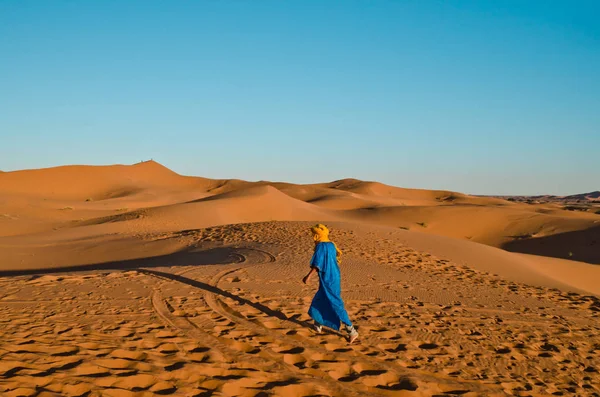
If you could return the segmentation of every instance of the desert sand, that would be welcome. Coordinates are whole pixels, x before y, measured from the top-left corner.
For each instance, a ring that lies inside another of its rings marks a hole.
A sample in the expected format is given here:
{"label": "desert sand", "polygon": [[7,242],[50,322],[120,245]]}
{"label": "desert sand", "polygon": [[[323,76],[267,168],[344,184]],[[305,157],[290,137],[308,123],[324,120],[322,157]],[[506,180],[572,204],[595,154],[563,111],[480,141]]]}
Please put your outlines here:
{"label": "desert sand", "polygon": [[[308,185],[261,181],[218,180],[180,175],[153,161],[133,165],[71,166],[0,173],[0,396],[407,396],[600,396],[600,213],[595,195],[580,196],[576,210],[558,199],[531,201],[475,196],[454,192],[402,188],[351,179]],[[361,337],[351,345],[335,330],[319,336],[311,329],[307,309],[318,285],[315,277],[307,286],[301,282],[312,253],[311,224],[325,223],[343,253],[342,272],[343,298]]]}

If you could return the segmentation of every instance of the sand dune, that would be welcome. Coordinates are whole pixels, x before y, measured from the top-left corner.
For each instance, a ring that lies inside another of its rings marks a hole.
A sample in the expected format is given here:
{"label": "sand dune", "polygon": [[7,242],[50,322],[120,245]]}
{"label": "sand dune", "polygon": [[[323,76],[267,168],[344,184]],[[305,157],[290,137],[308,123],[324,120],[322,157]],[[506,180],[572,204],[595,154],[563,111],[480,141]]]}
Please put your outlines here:
{"label": "sand dune", "polygon": [[[590,211],[568,211],[555,202],[531,204],[445,191],[408,189],[351,179],[303,185],[280,182],[207,179],[179,175],[153,161],[129,166],[74,166],[0,173],[0,394],[8,396],[148,396],[152,395],[225,396],[404,396],[599,395],[600,298],[599,216]],[[315,222],[326,222],[344,253],[342,268],[344,298],[361,334],[360,343],[349,346],[338,332],[313,335],[305,312],[317,286],[299,283],[310,258],[312,243],[307,229]]]}
{"label": "sand dune", "polygon": [[346,179],[320,185],[328,188],[350,192],[368,196],[391,198],[398,200],[404,201],[404,205],[422,205],[445,204],[468,204],[491,205],[504,205],[511,204],[504,200],[471,196],[461,193],[442,190],[409,189],[386,185],[382,183],[363,181],[352,179]]}
{"label": "sand dune", "polygon": [[502,247],[510,251],[533,254],[558,258],[562,258],[596,264],[600,264],[600,224],[596,221],[590,229],[564,231],[560,233],[537,237],[532,239],[520,239],[507,243]]}
{"label": "sand dune", "polygon": [[[30,170],[4,173],[0,178],[0,189],[3,199],[0,203],[0,236],[13,237],[0,242],[9,252],[11,245],[26,246],[29,240],[39,240],[46,233],[57,236],[57,241],[70,241],[77,237],[96,238],[116,233],[135,234],[205,228],[218,225],[265,221],[334,220],[395,227],[427,234],[440,235],[476,242],[517,252],[599,263],[597,225],[600,220],[596,214],[563,210],[554,204],[530,205],[485,197],[476,197],[454,192],[399,188],[378,183],[347,179],[326,183],[308,185],[232,180],[219,180],[182,176],[153,161],[127,166],[69,166],[38,170]],[[2,268],[26,266],[27,259],[20,258],[19,263],[4,262]]]}
{"label": "sand dune", "polygon": [[600,200],[600,191],[596,191],[592,192],[580,194],[567,196],[565,198],[569,200],[589,200],[591,201]]}
{"label": "sand dune", "polygon": [[[288,196],[273,187],[265,185],[266,186],[255,186],[222,193],[185,203],[157,207],[143,210],[143,215],[134,217],[129,227],[139,231],[174,230],[201,228],[225,224],[256,222],[267,220],[292,220],[331,219],[335,216],[320,208]],[[120,216],[127,218],[127,213]]]}
{"label": "sand dune", "polygon": [[[378,183],[348,179],[327,183],[309,185],[231,180],[216,180],[178,175],[160,164],[151,161],[130,166],[71,166],[4,173],[0,179],[0,190],[5,198],[0,203],[0,235],[26,234],[29,229],[34,232],[53,229],[69,221],[97,218],[117,220],[139,215],[122,215],[139,209],[158,208],[153,215],[172,214],[177,219],[187,218],[182,215],[188,210],[191,221],[183,222],[192,227],[203,227],[217,224],[267,220],[300,220],[316,211],[315,219],[341,219],[421,230],[430,233],[471,240],[497,247],[523,252],[564,258],[572,250],[573,242],[569,233],[576,232],[581,246],[592,246],[596,236],[588,232],[599,221],[597,214],[563,210],[560,206],[550,204],[535,206],[486,197],[476,197],[454,192],[399,188]],[[291,201],[283,195],[265,199],[269,204],[247,212],[258,215],[249,216],[236,208],[254,208],[257,188],[273,188],[286,195],[314,207]],[[592,253],[579,256],[579,260],[598,263],[598,257]],[[552,247],[545,249],[539,239],[554,236]],[[189,207],[190,202],[200,203],[204,198],[205,207]],[[207,202],[221,200],[218,206]],[[240,201],[248,199],[247,205]]]}
{"label": "sand dune", "polygon": [[416,207],[400,206],[369,208],[348,212],[348,218],[360,221],[377,224],[407,228],[412,230],[470,240],[498,247],[502,247],[516,240],[534,239],[574,231],[582,231],[587,235],[594,226],[598,224],[597,216],[589,214],[581,214],[570,216],[562,214],[533,212],[530,208],[471,205],[454,205],[452,206],[420,206]]}
{"label": "sand dune", "polygon": [[46,169],[26,170],[3,173],[0,180],[0,185],[3,192],[10,192],[24,195],[56,199],[58,198],[65,199],[82,200],[91,199],[97,201],[113,198],[120,198],[135,194],[147,188],[190,186],[208,188],[210,181],[204,178],[184,177],[153,161],[149,161],[132,165],[96,166],[64,166]]}

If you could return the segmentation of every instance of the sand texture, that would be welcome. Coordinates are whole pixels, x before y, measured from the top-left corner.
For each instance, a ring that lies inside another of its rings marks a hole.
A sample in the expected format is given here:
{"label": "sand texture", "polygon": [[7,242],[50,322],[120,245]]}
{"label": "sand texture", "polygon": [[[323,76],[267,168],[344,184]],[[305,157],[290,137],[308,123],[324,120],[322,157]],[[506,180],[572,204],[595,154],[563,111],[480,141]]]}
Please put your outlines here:
{"label": "sand texture", "polygon": [[[600,216],[590,212],[560,210],[556,203],[532,204],[455,193],[395,188],[376,183],[347,180],[315,185],[217,180],[180,176],[152,161],[132,166],[73,167],[0,173],[0,319],[0,396],[413,396],[600,396],[600,259],[595,241]],[[361,337],[350,345],[342,332],[314,333],[306,313],[318,285],[316,278],[303,285],[313,245],[308,227],[317,222],[327,223],[344,257],[341,265],[343,298]],[[529,242],[526,248],[507,251],[506,242]],[[563,255],[575,237],[580,250]],[[554,241],[544,252],[538,252],[545,238]]]}

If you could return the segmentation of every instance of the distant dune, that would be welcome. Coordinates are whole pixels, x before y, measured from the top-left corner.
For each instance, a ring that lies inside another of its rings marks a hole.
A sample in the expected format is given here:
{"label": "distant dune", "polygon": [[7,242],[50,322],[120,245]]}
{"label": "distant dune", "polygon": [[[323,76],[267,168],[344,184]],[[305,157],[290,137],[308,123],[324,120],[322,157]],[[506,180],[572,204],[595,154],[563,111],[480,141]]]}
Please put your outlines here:
{"label": "distant dune", "polygon": [[588,193],[566,196],[565,198],[571,200],[595,200],[600,199],[600,191],[596,191]]}
{"label": "distant dune", "polygon": [[[46,266],[36,258],[24,256],[21,251],[41,241],[77,246],[76,241],[103,239],[116,233],[126,236],[147,233],[163,233],[225,225],[269,221],[335,221],[404,229],[426,241],[429,235],[439,235],[522,253],[553,257],[596,264],[600,263],[599,236],[600,216],[593,212],[567,211],[556,203],[528,204],[499,198],[474,196],[450,191],[400,188],[376,182],[347,179],[324,183],[300,185],[281,182],[230,180],[220,180],[179,175],[153,160],[132,165],[90,166],[63,166],[53,168],[7,172],[0,174],[0,237],[0,243],[6,259],[1,266],[6,269],[25,267]],[[72,260],[66,258],[65,263],[88,263],[93,261],[80,253]],[[591,200],[598,196],[598,192],[572,196]],[[100,257],[115,260],[120,257],[109,250]]]}

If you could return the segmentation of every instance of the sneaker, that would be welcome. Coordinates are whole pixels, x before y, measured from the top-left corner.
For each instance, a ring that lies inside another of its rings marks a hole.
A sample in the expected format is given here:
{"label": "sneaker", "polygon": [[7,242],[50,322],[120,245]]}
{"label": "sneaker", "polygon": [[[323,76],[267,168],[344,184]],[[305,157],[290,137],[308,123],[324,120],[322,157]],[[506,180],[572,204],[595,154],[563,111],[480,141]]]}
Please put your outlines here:
{"label": "sneaker", "polygon": [[359,334],[354,328],[350,333],[348,337],[349,344],[350,343],[352,343],[358,338]]}

